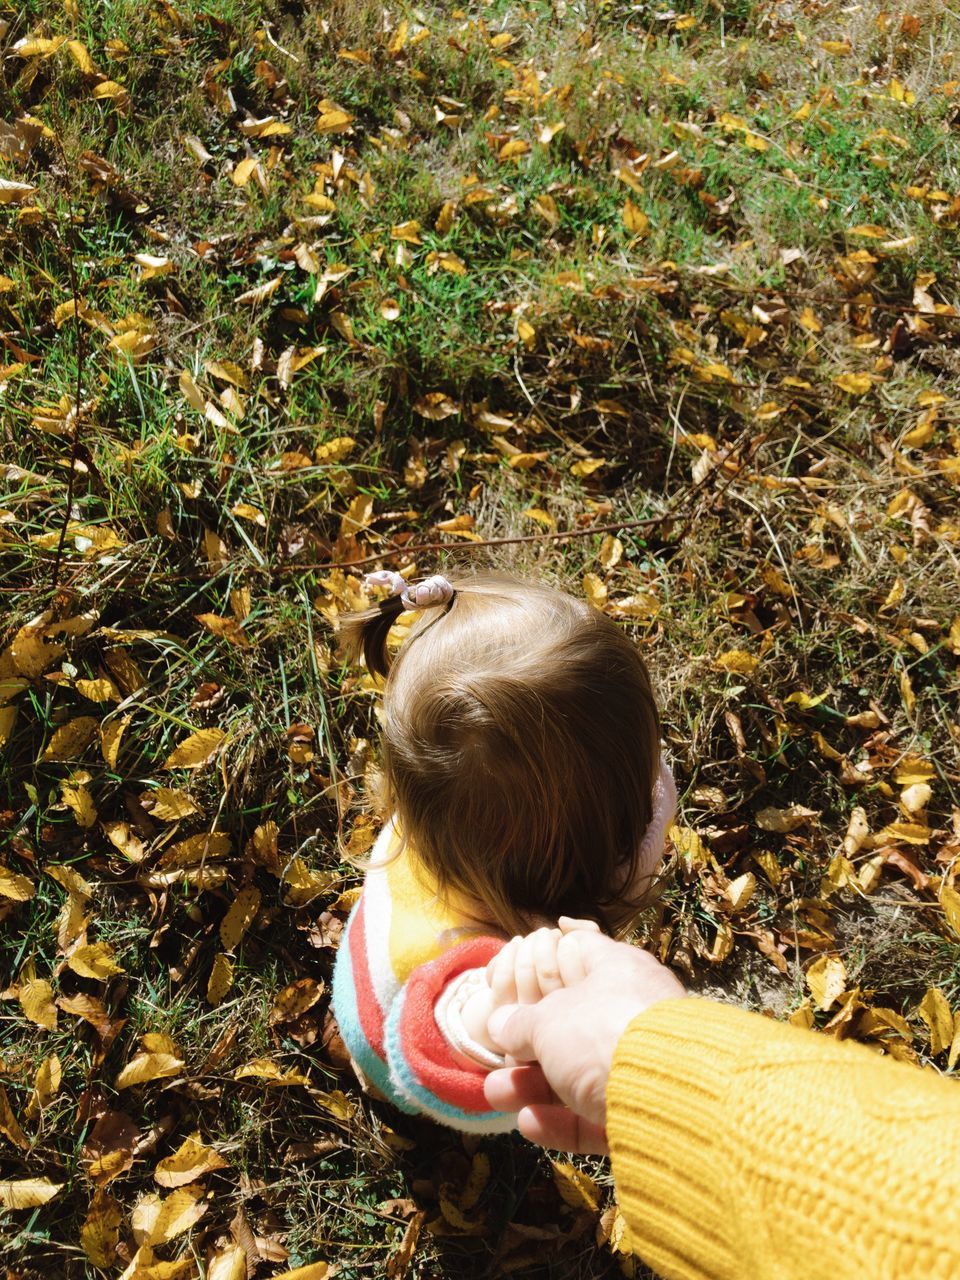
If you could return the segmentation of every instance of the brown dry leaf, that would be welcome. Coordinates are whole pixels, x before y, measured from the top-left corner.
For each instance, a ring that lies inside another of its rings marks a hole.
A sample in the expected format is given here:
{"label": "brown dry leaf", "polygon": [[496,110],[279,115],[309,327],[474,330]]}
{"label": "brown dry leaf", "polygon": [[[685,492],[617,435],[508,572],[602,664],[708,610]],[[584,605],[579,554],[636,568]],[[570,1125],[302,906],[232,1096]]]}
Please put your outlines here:
{"label": "brown dry leaf", "polygon": [[405,1229],[404,1234],[398,1247],[387,1260],[386,1267],[387,1280],[403,1280],[409,1270],[420,1234],[427,1215],[426,1211],[420,1210],[411,1217]]}
{"label": "brown dry leaf", "polygon": [[68,967],[80,976],[98,981],[106,981],[109,977],[125,972],[115,961],[113,948],[108,942],[100,942],[82,945],[74,950],[66,961]]}
{"label": "brown dry leaf", "polygon": [[270,1011],[268,1020],[270,1025],[293,1021],[315,1005],[319,1000],[324,990],[323,984],[312,977],[305,977],[296,980],[281,990],[276,996]]}
{"label": "brown dry leaf", "polygon": [[218,953],[214,959],[209,978],[206,993],[207,1002],[214,1006],[218,1005],[224,998],[232,987],[234,979],[234,965],[230,958],[222,953]]}
{"label": "brown dry leaf", "polygon": [[195,1181],[213,1170],[226,1167],[227,1163],[217,1151],[201,1142],[199,1132],[186,1138],[176,1152],[158,1162],[154,1174],[156,1182],[165,1188],[176,1188]]}
{"label": "brown dry leaf", "polygon": [[79,757],[98,732],[98,722],[94,717],[82,716],[71,720],[54,731],[40,759],[43,763],[64,761]]}
{"label": "brown dry leaf", "polygon": [[0,866],[0,896],[13,901],[27,901],[34,897],[36,886],[26,877],[12,871],[8,867]]}
{"label": "brown dry leaf", "polygon": [[224,732],[218,729],[206,729],[195,732],[182,741],[169,755],[162,766],[165,769],[185,768],[190,769],[203,767],[213,759],[221,748],[226,736]]}
{"label": "brown dry leaf", "polygon": [[221,943],[225,951],[234,951],[255,919],[260,906],[261,896],[259,889],[251,885],[239,889],[220,925],[220,935]]}
{"label": "brown dry leaf", "polygon": [[122,1219],[122,1212],[116,1199],[102,1188],[98,1188],[91,1202],[86,1219],[80,1229],[80,1244],[89,1261],[96,1267],[104,1269],[114,1266],[118,1255],[119,1231]]}
{"label": "brown dry leaf", "polygon": [[132,1167],[135,1146],[139,1138],[139,1130],[134,1121],[126,1112],[107,1110],[100,1115],[83,1145],[81,1157],[86,1177],[99,1186],[103,1186]]}
{"label": "brown dry leaf", "polygon": [[46,979],[34,979],[20,984],[18,999],[25,1016],[32,1022],[49,1031],[57,1030],[57,1008],[53,1000],[52,986]]}
{"label": "brown dry leaf", "polygon": [[844,992],[846,988],[847,973],[842,959],[838,956],[821,955],[815,959],[806,972],[806,981],[817,1008],[823,1011],[829,1010]]}
{"label": "brown dry leaf", "polygon": [[39,1207],[47,1203],[61,1191],[64,1184],[53,1183],[47,1177],[14,1181],[0,1181],[0,1205],[8,1209],[23,1209]]}
{"label": "brown dry leaf", "polygon": [[955,1035],[954,1017],[947,999],[939,989],[931,987],[927,991],[918,1009],[919,1015],[928,1027],[930,1040],[930,1053],[935,1056],[950,1048]]}

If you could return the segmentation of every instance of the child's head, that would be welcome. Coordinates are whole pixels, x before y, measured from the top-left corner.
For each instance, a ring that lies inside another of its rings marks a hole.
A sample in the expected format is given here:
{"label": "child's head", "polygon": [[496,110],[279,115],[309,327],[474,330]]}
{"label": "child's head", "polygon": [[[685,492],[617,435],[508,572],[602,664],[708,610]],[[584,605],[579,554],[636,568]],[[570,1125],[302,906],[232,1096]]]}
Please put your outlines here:
{"label": "child's head", "polygon": [[661,780],[658,715],[646,669],[636,649],[613,622],[582,601],[547,587],[494,574],[452,579],[452,599],[424,610],[391,666],[386,651],[387,632],[404,607],[398,594],[344,624],[346,646],[356,652],[363,650],[369,669],[385,676],[383,764],[387,795],[401,832],[442,888],[476,903],[478,914],[508,931],[525,931],[537,918],[593,914],[614,931],[625,926],[640,907],[661,856],[673,782]]}

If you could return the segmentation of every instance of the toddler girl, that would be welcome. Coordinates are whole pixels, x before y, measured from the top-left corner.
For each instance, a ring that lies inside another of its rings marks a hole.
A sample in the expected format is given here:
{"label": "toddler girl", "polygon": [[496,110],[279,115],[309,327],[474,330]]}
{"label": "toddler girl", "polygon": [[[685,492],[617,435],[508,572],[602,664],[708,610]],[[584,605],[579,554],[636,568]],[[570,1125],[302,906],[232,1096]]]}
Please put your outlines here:
{"label": "toddler girl", "polygon": [[[389,819],[371,854],[364,885],[341,942],[333,982],[333,1008],[344,1040],[362,1079],[404,1111],[425,1114],[460,1130],[489,1134],[515,1128],[515,1116],[491,1111],[483,1097],[483,1076],[503,1061],[486,1030],[487,1015],[514,992],[499,995],[486,981],[485,969],[514,933],[525,933],[565,915],[587,917],[615,935],[625,931],[643,904],[660,861],[677,799],[673,779],[660,754],[658,716],[647,673],[638,652],[613,622],[582,601],[545,586],[491,574],[408,584],[397,574],[381,570],[366,581],[389,592],[380,604],[342,624],[346,649],[384,677],[382,766]],[[419,613],[392,665],[387,652],[387,633],[405,609]]]}

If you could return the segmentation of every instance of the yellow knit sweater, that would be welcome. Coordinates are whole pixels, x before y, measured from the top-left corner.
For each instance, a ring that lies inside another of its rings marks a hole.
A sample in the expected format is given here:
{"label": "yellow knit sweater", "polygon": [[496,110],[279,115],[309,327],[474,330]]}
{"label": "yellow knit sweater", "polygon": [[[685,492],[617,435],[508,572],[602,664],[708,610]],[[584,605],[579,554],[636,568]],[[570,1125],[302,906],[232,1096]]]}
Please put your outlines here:
{"label": "yellow knit sweater", "polygon": [[618,1045],[608,1086],[607,1125],[615,1184],[636,1253],[667,1280],[956,1280],[960,1277],[960,1087],[955,1083],[884,1058],[861,1046],[840,1043],[731,1007],[693,998],[660,1002],[633,1021]]}

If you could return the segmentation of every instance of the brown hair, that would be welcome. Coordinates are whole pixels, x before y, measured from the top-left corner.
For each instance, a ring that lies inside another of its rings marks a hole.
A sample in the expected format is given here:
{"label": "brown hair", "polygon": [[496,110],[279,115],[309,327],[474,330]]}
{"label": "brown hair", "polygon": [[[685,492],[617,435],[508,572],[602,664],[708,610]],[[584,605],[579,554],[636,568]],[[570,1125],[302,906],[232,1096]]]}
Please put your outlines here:
{"label": "brown hair", "polygon": [[386,676],[383,723],[383,762],[386,796],[401,833],[444,892],[474,902],[478,915],[508,932],[526,932],[537,917],[590,916],[617,932],[627,927],[643,900],[625,900],[623,890],[635,882],[641,840],[652,815],[652,796],[659,763],[659,721],[648,675],[637,650],[613,622],[584,602],[547,587],[494,574],[451,579],[456,594],[448,604],[424,610],[391,665],[386,638],[402,607],[398,595],[343,622],[344,647],[353,657],[362,652],[370,671]]}

